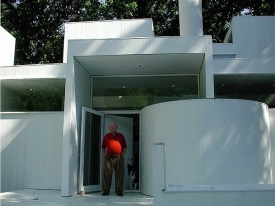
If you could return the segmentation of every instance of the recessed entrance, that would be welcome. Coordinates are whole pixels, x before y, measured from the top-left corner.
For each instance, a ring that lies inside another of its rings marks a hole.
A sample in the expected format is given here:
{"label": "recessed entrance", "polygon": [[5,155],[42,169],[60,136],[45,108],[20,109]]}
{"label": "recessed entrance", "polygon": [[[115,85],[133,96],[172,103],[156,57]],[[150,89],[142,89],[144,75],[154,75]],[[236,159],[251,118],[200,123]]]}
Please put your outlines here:
{"label": "recessed entrance", "polygon": [[[79,105],[85,105],[91,108],[88,112],[93,112],[98,113],[100,121],[100,135],[101,139],[95,141],[99,157],[96,166],[90,165],[90,168],[84,165],[85,159],[94,152],[82,146],[80,165],[79,191],[100,191],[102,183],[102,169],[101,144],[103,136],[108,132],[108,124],[109,118],[119,120],[120,118],[125,119],[125,123],[130,120],[130,125],[126,126],[122,123],[118,123],[118,131],[124,134],[127,139],[128,151],[125,160],[125,169],[124,190],[141,191],[143,178],[142,177],[140,151],[141,139],[140,135],[141,127],[141,117],[140,113],[143,108],[154,104],[172,101],[190,99],[198,99],[202,90],[199,86],[200,76],[204,54],[191,55],[187,54],[183,55],[172,54],[170,55],[148,55],[135,56],[123,55],[123,60],[132,59],[131,64],[124,61],[119,61],[124,71],[118,69],[118,64],[109,64],[105,67],[106,58],[113,58],[104,56],[99,62],[100,57],[95,58],[83,57],[75,57],[75,71],[77,74],[76,85],[77,95],[76,100]],[[87,171],[92,171],[93,168],[98,168],[94,171],[95,177],[100,181],[95,181],[97,185],[83,185],[83,180],[90,179],[82,175],[93,175]],[[88,136],[85,135],[86,131],[82,127],[81,134],[81,142],[85,142],[84,138],[91,138],[92,131],[87,131]],[[135,183],[131,188],[130,181],[130,171],[136,170],[136,179]],[[91,122],[87,125],[86,119],[82,119],[82,126],[92,128]],[[199,58],[202,61],[194,61],[193,57]],[[85,160],[91,164],[96,164],[93,161]],[[90,63],[93,59],[97,64]],[[133,65],[138,63],[136,70]],[[163,61],[169,56],[169,61]],[[95,142],[92,139],[89,143]],[[81,113],[78,109],[77,114]]]}
{"label": "recessed entrance", "polygon": [[[82,112],[82,127],[80,152],[79,185],[79,192],[83,194],[83,191],[87,192],[101,191],[102,185],[102,163],[101,144],[104,134],[108,133],[109,131],[108,127],[111,122],[116,122],[118,125],[118,131],[124,134],[127,144],[127,153],[125,159],[124,190],[139,191],[139,175],[140,171],[139,162],[139,127],[140,117],[139,113],[123,114],[112,114],[105,112],[100,112],[87,108],[83,107]],[[112,183],[111,190],[114,190],[114,175]]]}

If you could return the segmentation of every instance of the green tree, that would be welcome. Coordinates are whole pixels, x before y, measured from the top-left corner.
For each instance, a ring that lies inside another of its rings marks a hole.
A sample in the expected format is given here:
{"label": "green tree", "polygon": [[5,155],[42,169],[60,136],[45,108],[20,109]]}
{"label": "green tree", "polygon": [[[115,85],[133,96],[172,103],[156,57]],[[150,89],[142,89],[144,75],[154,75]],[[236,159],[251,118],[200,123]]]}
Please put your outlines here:
{"label": "green tree", "polygon": [[63,111],[63,104],[65,93],[65,79],[40,79],[26,80],[1,80],[1,110],[2,112],[21,111]]}
{"label": "green tree", "polygon": [[[145,1],[147,0],[123,0],[119,1],[111,0],[106,0],[103,6],[103,18],[108,19],[145,18],[152,18],[154,23],[155,36],[175,36],[179,35],[178,0],[161,0],[155,1],[151,0]],[[222,0],[203,0],[202,4],[203,26],[205,35],[212,35],[213,42],[222,42],[224,38],[233,16],[242,15],[275,15],[274,0],[249,0],[245,1],[241,0],[234,0],[230,1]],[[244,9],[248,12],[243,13]]]}
{"label": "green tree", "polygon": [[233,16],[246,15],[260,16],[269,15],[275,15],[275,10],[274,6],[275,2],[274,0],[249,0],[245,1],[239,0],[230,1],[220,0],[210,0],[208,1],[202,1],[203,12],[203,18],[204,34],[212,35],[213,42],[222,42],[224,38]]}
{"label": "green tree", "polygon": [[[118,19],[153,18],[155,36],[179,36],[178,0],[119,0],[107,0],[103,1],[95,0],[38,0],[34,1],[24,0],[2,0],[1,7],[2,12],[1,17],[2,26],[16,38],[16,47],[15,64],[28,64],[57,62],[62,62],[64,27],[64,22],[77,21],[85,21]],[[202,0],[202,6],[204,34],[213,36],[213,42],[222,42],[233,16],[238,15],[275,15],[275,0],[234,0],[230,1],[220,0]],[[247,12],[242,14],[245,8]]]}
{"label": "green tree", "polygon": [[249,10],[244,14],[248,15],[261,16],[266,15],[271,16],[275,15],[275,1],[273,0],[247,0],[246,2],[245,0],[246,6],[246,8]]}
{"label": "green tree", "polygon": [[98,8],[100,4],[97,0],[92,1],[74,0],[39,0],[35,1],[23,0],[2,0],[1,9],[1,20],[2,26],[13,35],[16,39],[15,64],[30,64],[60,62],[62,61],[63,49],[64,23],[70,21],[79,21],[86,20],[86,18],[90,18],[90,20],[98,20]]}
{"label": "green tree", "polygon": [[[103,1],[95,0],[2,0],[1,5],[1,26],[13,35],[16,39],[16,43],[15,64],[57,63],[62,62],[63,56],[64,23],[68,22],[121,19],[152,18],[154,25],[154,31],[156,36],[179,36],[179,31],[178,0],[107,0]],[[233,16],[238,15],[275,15],[275,0],[234,0],[230,1],[220,0],[202,0],[202,9],[204,34],[208,35],[212,35],[213,42],[222,42],[224,38]],[[60,98],[64,91],[64,83],[55,87],[49,86],[46,91],[42,89],[29,91],[23,90],[16,94],[16,90],[9,90],[2,87],[2,98],[4,93],[6,102],[2,102],[2,109],[17,111],[46,111],[51,110],[56,111],[61,110],[60,103],[56,106],[54,102],[63,102]],[[148,91],[140,90],[136,90],[132,95],[137,97],[141,94],[149,98]],[[150,98],[135,99],[141,105],[147,105]],[[184,91],[178,90],[181,94]],[[33,82],[32,85],[37,84]]]}

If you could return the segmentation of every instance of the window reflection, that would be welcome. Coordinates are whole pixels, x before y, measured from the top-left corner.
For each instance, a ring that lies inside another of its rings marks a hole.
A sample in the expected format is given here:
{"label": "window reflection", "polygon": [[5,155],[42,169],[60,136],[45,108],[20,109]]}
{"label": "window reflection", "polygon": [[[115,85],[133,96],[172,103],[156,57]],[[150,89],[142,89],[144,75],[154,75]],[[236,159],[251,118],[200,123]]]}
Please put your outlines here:
{"label": "window reflection", "polygon": [[241,99],[257,101],[265,103],[271,108],[275,108],[275,75],[268,75],[215,75],[214,80],[215,98],[236,99]]}
{"label": "window reflection", "polygon": [[199,95],[198,94],[198,75],[186,75],[184,76],[145,76],[123,77],[93,77],[93,109],[102,110],[140,110],[146,106],[158,103],[177,100],[192,99],[197,99]]}
{"label": "window reflection", "polygon": [[65,83],[65,79],[12,79],[10,80],[1,80],[1,112],[17,112],[21,111],[25,112],[32,111],[64,111]]}

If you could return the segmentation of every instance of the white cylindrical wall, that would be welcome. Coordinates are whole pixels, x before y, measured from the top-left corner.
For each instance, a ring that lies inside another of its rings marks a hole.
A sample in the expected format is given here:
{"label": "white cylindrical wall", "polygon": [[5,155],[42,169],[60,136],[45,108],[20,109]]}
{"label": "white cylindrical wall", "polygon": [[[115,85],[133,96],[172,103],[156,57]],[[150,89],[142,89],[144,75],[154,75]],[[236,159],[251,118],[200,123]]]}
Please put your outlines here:
{"label": "white cylindrical wall", "polygon": [[180,36],[199,36],[203,35],[203,29],[202,10],[202,1],[200,0],[179,0],[179,14],[180,32]]}
{"label": "white cylindrical wall", "polygon": [[163,142],[166,146],[166,184],[200,185],[211,184],[247,184],[272,183],[271,154],[268,107],[265,104],[253,101],[243,100],[207,99],[202,99],[198,100],[186,100],[169,102],[152,105],[142,109],[141,132],[141,192],[149,195],[153,195],[153,172],[154,162],[152,162],[152,147],[153,143]]}

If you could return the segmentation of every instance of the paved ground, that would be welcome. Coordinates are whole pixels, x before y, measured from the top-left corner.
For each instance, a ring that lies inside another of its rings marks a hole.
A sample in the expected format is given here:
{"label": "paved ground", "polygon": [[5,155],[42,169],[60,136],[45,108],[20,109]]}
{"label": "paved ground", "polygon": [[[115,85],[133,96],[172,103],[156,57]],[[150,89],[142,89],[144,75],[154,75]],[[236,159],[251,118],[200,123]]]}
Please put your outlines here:
{"label": "paved ground", "polygon": [[61,191],[49,190],[44,190],[27,189],[11,192],[0,193],[1,206],[9,206],[13,205],[18,206],[75,206],[105,206],[109,205],[116,206],[153,206],[153,198],[150,196],[143,195],[137,192],[124,192],[124,196],[122,197],[117,196],[115,192],[111,192],[109,196],[101,196],[101,192],[93,193],[86,194],[82,196],[81,195],[77,195],[69,197],[61,197]]}

